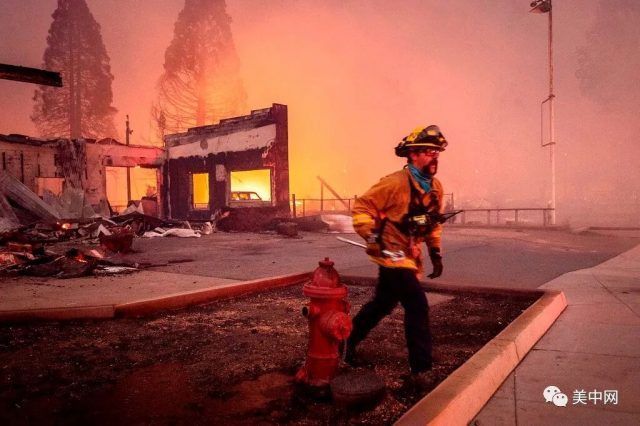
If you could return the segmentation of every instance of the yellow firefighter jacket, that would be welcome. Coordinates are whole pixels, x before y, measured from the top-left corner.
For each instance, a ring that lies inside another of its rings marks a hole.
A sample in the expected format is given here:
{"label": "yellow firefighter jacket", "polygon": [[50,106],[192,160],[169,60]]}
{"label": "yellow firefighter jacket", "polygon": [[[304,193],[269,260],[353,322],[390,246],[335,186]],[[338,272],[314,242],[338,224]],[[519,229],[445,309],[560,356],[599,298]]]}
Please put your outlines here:
{"label": "yellow firefighter jacket", "polygon": [[[355,201],[352,211],[353,226],[356,232],[366,240],[370,240],[371,234],[380,232],[380,224],[386,219],[380,238],[384,249],[394,252],[400,250],[405,253],[404,259],[393,259],[386,256],[379,257],[370,255],[370,260],[384,267],[397,268],[407,268],[422,273],[422,263],[420,258],[412,258],[409,246],[409,236],[401,231],[398,225],[408,213],[412,194],[410,183],[415,189],[413,194],[419,194],[420,198],[425,206],[431,201],[431,197],[424,191],[411,175],[406,166],[401,170],[384,177],[364,194]],[[441,248],[441,242],[442,224],[436,224],[427,235],[414,237],[414,243],[418,244],[424,241],[429,248]],[[442,213],[443,188],[439,180],[434,177],[431,184],[433,193],[437,201],[436,211]]]}

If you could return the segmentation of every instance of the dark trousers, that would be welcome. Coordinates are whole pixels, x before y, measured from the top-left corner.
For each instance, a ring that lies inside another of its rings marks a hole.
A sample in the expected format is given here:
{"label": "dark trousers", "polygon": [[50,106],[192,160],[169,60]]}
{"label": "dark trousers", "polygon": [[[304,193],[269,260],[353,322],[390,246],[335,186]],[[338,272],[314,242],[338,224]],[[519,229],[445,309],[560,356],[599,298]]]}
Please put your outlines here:
{"label": "dark trousers", "polygon": [[409,362],[412,374],[431,369],[432,363],[431,353],[432,347],[428,313],[429,309],[425,292],[420,286],[413,270],[402,268],[391,268],[379,267],[379,278],[373,299],[364,305],[353,319],[353,330],[348,339],[348,346],[352,351],[384,317],[392,312],[399,302],[403,306],[405,313],[404,324],[406,341],[409,354]]}

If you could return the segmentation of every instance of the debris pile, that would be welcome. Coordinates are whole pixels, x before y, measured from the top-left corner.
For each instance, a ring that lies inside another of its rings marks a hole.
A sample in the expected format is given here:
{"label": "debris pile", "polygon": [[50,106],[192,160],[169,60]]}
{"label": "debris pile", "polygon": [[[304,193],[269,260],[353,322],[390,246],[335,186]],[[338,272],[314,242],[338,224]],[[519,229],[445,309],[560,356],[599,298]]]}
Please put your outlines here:
{"label": "debris pile", "polygon": [[149,265],[140,265],[126,260],[126,254],[134,251],[133,242],[136,237],[199,237],[215,231],[214,226],[208,222],[195,230],[188,222],[165,220],[157,218],[157,205],[147,200],[131,202],[128,208],[119,215],[112,215],[108,205],[95,207],[88,204],[83,190],[69,187],[59,196],[47,193],[41,198],[15,178],[0,171],[0,275],[27,275],[31,276],[69,278],[87,275],[98,275],[130,272]]}
{"label": "debris pile", "polygon": [[198,237],[202,234],[211,233],[211,224],[205,223],[201,229],[193,229],[188,222],[175,222],[165,221],[138,213],[108,218],[99,218],[82,223],[78,222],[37,223],[0,232],[0,275],[26,275],[42,277],[53,276],[60,278],[70,278],[87,275],[101,275],[131,272],[141,268],[156,265],[142,265],[126,260],[126,254],[134,251],[133,242],[136,237]]}
{"label": "debris pile", "polygon": [[62,254],[46,249],[42,245],[32,244],[9,243],[0,248],[0,275],[25,275],[39,277],[45,277],[54,276],[60,278],[73,278],[92,274],[96,270],[105,271],[110,265],[108,261],[101,263],[105,256],[96,250],[82,251],[75,249],[71,249]]}

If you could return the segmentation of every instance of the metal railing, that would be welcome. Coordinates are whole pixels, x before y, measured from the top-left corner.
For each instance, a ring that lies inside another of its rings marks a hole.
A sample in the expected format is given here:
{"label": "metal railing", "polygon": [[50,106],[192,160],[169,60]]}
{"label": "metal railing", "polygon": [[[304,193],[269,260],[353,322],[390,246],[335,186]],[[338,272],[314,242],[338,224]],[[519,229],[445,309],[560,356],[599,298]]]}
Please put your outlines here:
{"label": "metal railing", "polygon": [[[448,223],[458,224],[507,225],[537,225],[550,226],[553,208],[540,208],[520,207],[518,208],[483,208],[463,209],[462,213],[450,219]],[[292,218],[331,213],[338,214],[350,214],[351,208],[357,197],[349,198],[337,198],[297,199],[293,193],[290,203]],[[453,194],[445,194],[447,200],[453,200]]]}
{"label": "metal railing", "polygon": [[[312,198],[297,199],[294,193],[292,194],[290,202],[290,207],[293,218],[326,213],[337,213],[350,214],[354,202],[357,198],[357,194],[350,198],[330,198],[330,199],[321,197],[316,199]],[[453,206],[453,194],[448,193],[443,195],[445,196],[445,206]]]}
{"label": "metal railing", "polygon": [[453,222],[463,224],[509,225],[511,224],[516,225],[529,224],[533,225],[540,224],[543,226],[550,226],[553,208],[487,208],[485,209],[464,209]]}
{"label": "metal railing", "polygon": [[350,214],[353,203],[357,197],[345,199],[339,198],[328,199],[324,198],[312,199],[297,199],[293,194],[290,204],[292,215],[294,218],[326,213],[335,213]]}

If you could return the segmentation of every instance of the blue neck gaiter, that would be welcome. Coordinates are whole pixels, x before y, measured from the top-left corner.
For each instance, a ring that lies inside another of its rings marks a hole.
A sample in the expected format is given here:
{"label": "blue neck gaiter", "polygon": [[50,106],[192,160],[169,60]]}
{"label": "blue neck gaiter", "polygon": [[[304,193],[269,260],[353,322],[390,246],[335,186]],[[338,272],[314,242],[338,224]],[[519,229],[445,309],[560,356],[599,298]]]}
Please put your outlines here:
{"label": "blue neck gaiter", "polygon": [[416,180],[420,185],[422,189],[426,192],[431,192],[432,190],[431,184],[432,180],[432,175],[425,175],[418,170],[413,164],[408,164],[408,168],[411,174]]}

